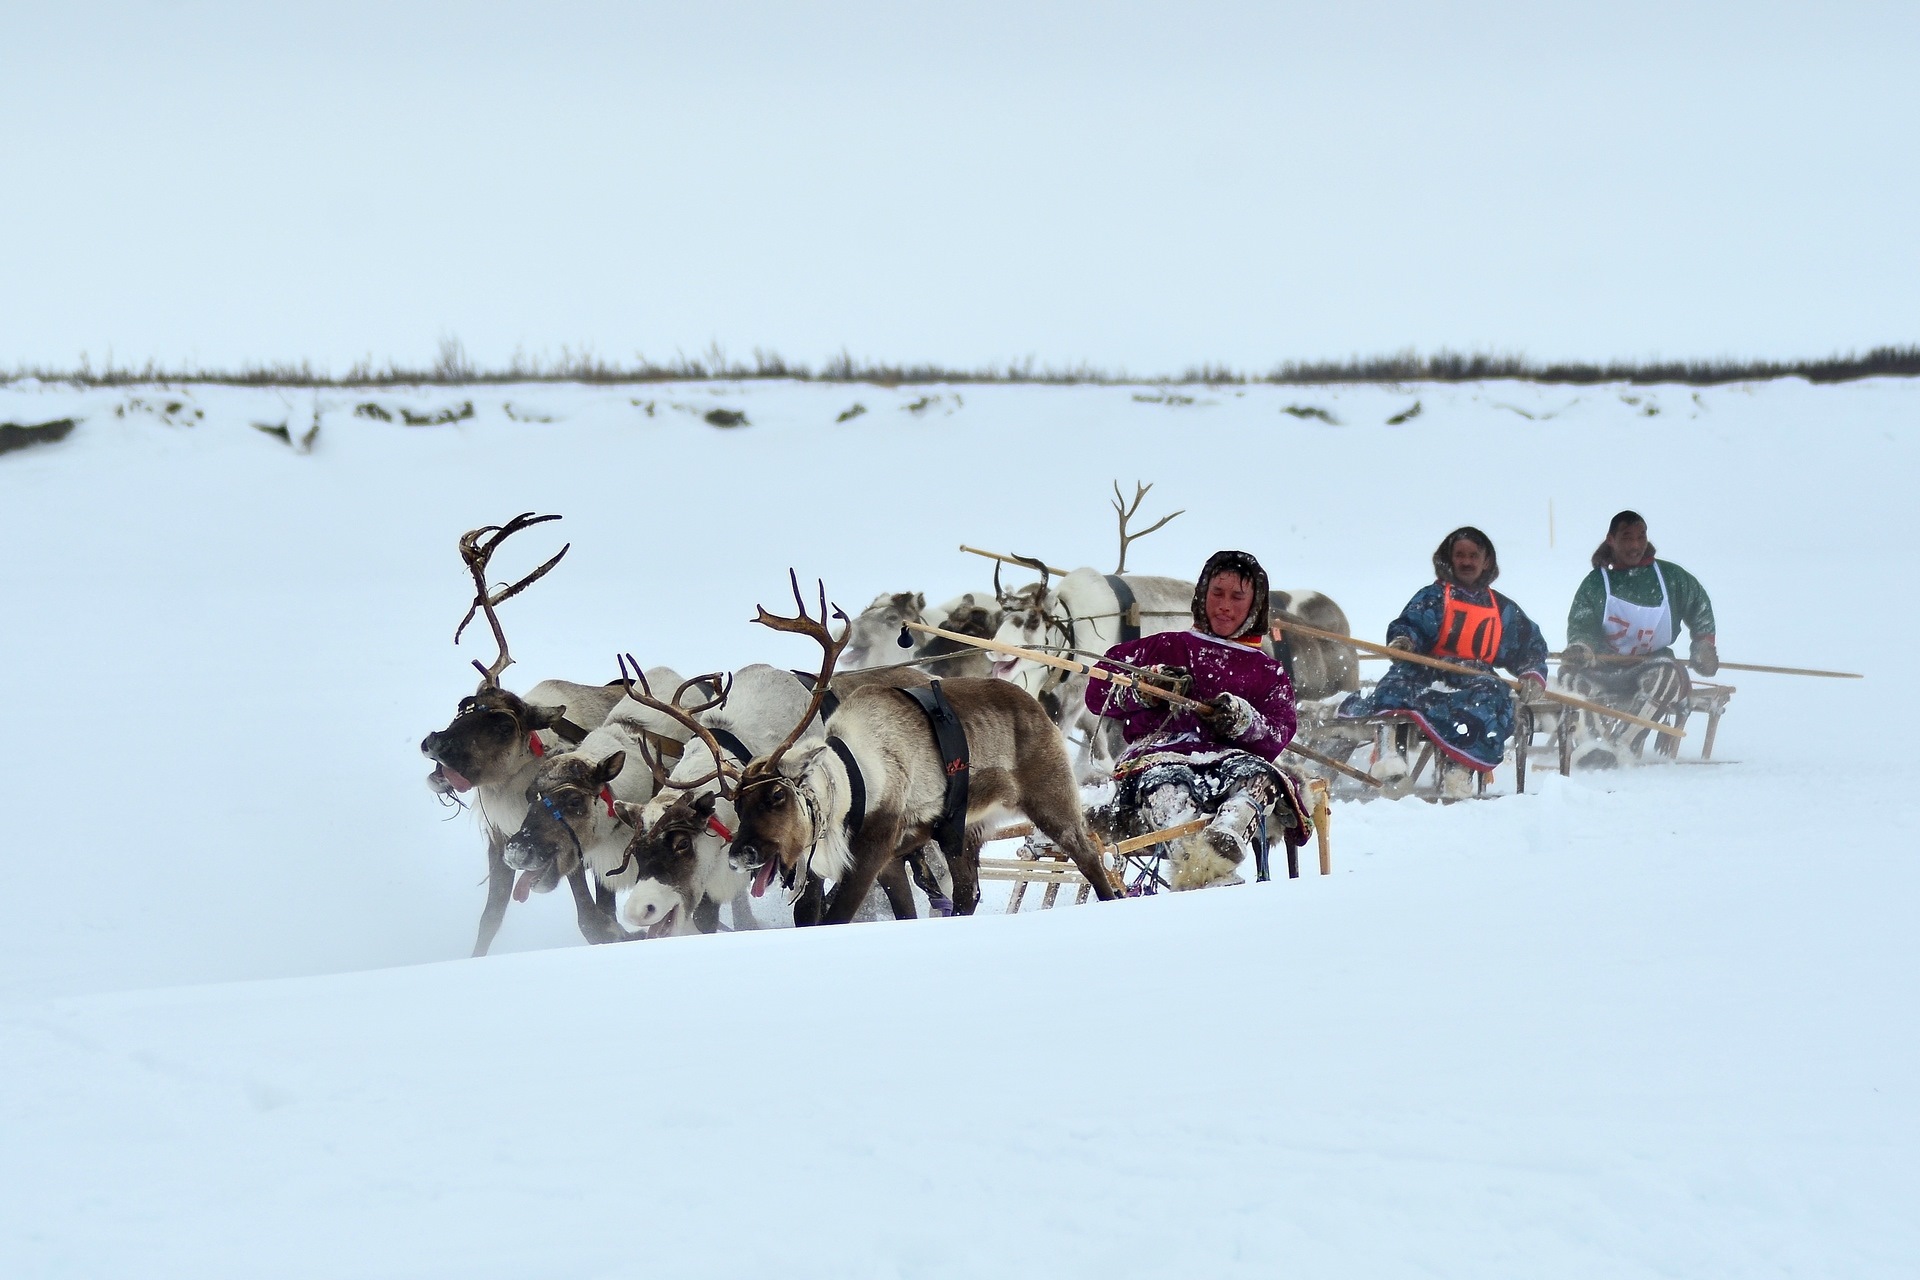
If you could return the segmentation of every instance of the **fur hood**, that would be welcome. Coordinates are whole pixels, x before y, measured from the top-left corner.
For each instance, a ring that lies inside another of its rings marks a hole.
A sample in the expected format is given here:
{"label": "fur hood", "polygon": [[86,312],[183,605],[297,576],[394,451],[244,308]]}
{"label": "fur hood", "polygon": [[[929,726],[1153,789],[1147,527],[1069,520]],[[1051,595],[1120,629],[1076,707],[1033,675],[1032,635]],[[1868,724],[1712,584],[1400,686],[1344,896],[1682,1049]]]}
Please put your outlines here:
{"label": "fur hood", "polygon": [[[1497,555],[1490,539],[1482,531],[1470,526],[1463,526],[1445,536],[1433,554],[1432,563],[1436,578],[1440,582],[1470,589],[1486,589],[1500,576]],[[1457,581],[1451,562],[1451,553],[1455,543],[1463,538],[1479,544],[1486,557],[1488,568],[1483,580],[1472,584],[1463,584]]]}
{"label": "fur hood", "polygon": [[1210,557],[1199,575],[1191,608],[1195,629],[1205,635],[1213,634],[1206,615],[1205,601],[1211,579],[1220,572],[1228,572],[1246,579],[1253,585],[1253,596],[1247,619],[1239,634],[1225,639],[1237,640],[1250,635],[1264,638],[1270,630],[1268,577],[1255,557],[1243,551],[1223,550]]}
{"label": "fur hood", "polygon": [[1643,567],[1653,564],[1656,554],[1656,549],[1652,543],[1648,544],[1644,558],[1635,565],[1622,565],[1614,562],[1610,541],[1603,540],[1590,559],[1592,568],[1614,570]]}

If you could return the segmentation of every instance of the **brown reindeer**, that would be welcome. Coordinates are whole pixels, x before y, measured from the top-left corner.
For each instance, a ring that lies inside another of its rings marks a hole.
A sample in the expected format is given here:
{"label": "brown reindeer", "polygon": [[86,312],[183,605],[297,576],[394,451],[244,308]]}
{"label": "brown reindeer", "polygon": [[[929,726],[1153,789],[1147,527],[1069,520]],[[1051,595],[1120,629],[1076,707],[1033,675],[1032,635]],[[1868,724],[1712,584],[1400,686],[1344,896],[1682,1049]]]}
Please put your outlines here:
{"label": "brown reindeer", "polygon": [[[815,878],[835,882],[821,922],[848,922],[878,876],[929,840],[947,807],[948,771],[922,708],[897,689],[867,688],[849,695],[825,726],[826,739],[788,756],[818,707],[819,698],[777,748],[747,765],[736,788],[739,823],[733,847],[735,859],[754,869],[773,864],[803,893]],[[951,865],[956,909],[970,915],[978,902],[978,851],[986,822],[1001,814],[1022,814],[1069,854],[1102,900],[1115,896],[1097,848],[1088,833],[1064,742],[1036,700],[1005,680],[963,677],[943,682],[941,689],[965,732],[968,750],[967,832],[961,854]],[[798,617],[780,617],[759,609],[760,624],[813,637],[826,652],[816,690],[824,690],[846,637],[835,642],[826,625],[828,608],[822,588],[819,621],[809,616],[794,579]]]}
{"label": "brown reindeer", "polygon": [[[568,551],[567,545],[531,573],[509,586],[489,588],[486,574],[493,553],[505,539],[526,528],[561,517],[528,512],[500,526],[488,526],[466,532],[459,540],[459,552],[475,584],[475,598],[455,634],[455,643],[478,612],[486,616],[499,650],[491,666],[472,663],[482,676],[476,693],[462,699],[447,727],[424,737],[420,751],[435,763],[427,784],[438,795],[472,794],[487,838],[488,894],[479,923],[473,955],[485,955],[501,925],[509,901],[552,890],[561,878],[557,870],[549,875],[517,878],[503,859],[507,840],[523,821],[527,804],[525,790],[542,755],[578,742],[601,723],[622,695],[619,687],[590,686],[559,681],[542,681],[522,697],[500,686],[499,677],[513,661],[495,608],[548,573]],[[612,894],[595,897],[581,868],[567,875],[582,932],[591,941],[615,941],[625,936],[612,919]]]}

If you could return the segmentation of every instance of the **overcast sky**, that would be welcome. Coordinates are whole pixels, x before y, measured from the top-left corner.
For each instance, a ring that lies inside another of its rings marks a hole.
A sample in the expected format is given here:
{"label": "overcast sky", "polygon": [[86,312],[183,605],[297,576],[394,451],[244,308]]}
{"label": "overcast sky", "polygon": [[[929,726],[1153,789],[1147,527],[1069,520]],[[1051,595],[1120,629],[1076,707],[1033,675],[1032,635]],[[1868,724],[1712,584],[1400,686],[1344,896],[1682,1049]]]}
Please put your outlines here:
{"label": "overcast sky", "polygon": [[861,357],[967,365],[1022,358],[1156,372],[1208,360],[1261,370],[1280,360],[1444,347],[1556,358],[1813,354],[1920,340],[1920,4],[1717,4],[799,4],[33,3],[9,0],[0,42],[0,364],[119,361],[430,360],[442,335],[458,335],[481,361],[585,346],[612,360],[760,346],[814,364],[844,348]]}

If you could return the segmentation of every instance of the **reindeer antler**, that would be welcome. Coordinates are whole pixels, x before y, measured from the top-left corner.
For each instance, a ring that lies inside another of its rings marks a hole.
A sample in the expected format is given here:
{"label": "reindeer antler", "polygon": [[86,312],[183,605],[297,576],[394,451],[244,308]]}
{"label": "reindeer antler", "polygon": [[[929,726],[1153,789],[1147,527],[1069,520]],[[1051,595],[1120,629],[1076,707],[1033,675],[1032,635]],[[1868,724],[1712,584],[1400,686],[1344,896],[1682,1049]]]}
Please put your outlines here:
{"label": "reindeer antler", "polygon": [[[621,683],[628,697],[679,722],[707,745],[715,762],[714,768],[702,777],[674,785],[689,791],[708,782],[718,781],[722,796],[732,801],[734,796],[725,754],[710,730],[694,719],[695,715],[723,705],[731,692],[731,677],[723,679],[719,673],[694,677],[682,682],[668,701],[662,701],[654,697],[641,666],[630,654],[617,655]],[[699,706],[690,708],[682,706],[680,699],[687,689],[711,680],[718,690],[715,696]],[[636,740],[642,756],[655,776],[657,787],[667,786],[670,773],[648,748],[643,734]]]}
{"label": "reindeer antler", "polygon": [[[799,588],[795,571],[790,568],[790,580],[798,614],[790,618],[771,614],[762,606],[756,606],[757,616],[754,621],[775,630],[808,635],[821,644],[824,656],[819,676],[815,682],[811,701],[792,731],[768,756],[768,767],[776,765],[785,752],[797,741],[821,706],[828,692],[833,669],[852,632],[851,623],[843,628],[839,640],[834,640],[827,625],[829,608],[822,581],[819,585],[820,619],[809,616]],[[836,606],[832,606],[830,615],[848,623],[847,615]]]}
{"label": "reindeer antler", "polygon": [[489,591],[485,573],[493,553],[506,538],[525,528],[563,518],[557,514],[538,516],[528,512],[515,517],[504,525],[484,527],[468,531],[459,539],[459,551],[473,578],[476,592],[474,601],[456,630],[454,641],[457,645],[466,627],[478,612],[484,611],[499,649],[498,657],[491,666],[483,667],[476,659],[473,664],[482,674],[481,690],[497,686],[499,677],[512,662],[504,632],[495,611],[498,605],[518,594],[551,570],[570,549],[570,543],[563,545],[560,551],[518,582]]}
{"label": "reindeer antler", "polygon": [[1127,552],[1131,542],[1152,533],[1163,527],[1179,515],[1184,513],[1184,509],[1168,515],[1142,531],[1131,535],[1127,531],[1129,520],[1138,511],[1142,501],[1153,486],[1136,481],[1136,494],[1130,506],[1124,502],[1117,480],[1115,480],[1113,505],[1119,520],[1120,550],[1119,562],[1114,573],[1119,574],[1125,572]]}

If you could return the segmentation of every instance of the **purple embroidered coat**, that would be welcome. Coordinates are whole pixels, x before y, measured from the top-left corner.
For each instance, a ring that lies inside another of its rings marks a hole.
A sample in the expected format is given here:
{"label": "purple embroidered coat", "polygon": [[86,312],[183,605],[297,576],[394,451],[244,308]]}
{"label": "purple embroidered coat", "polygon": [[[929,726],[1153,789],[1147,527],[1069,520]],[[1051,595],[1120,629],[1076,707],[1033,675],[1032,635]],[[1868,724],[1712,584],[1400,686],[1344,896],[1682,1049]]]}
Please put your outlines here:
{"label": "purple embroidered coat", "polygon": [[1201,701],[1226,692],[1245,700],[1254,710],[1253,723],[1235,739],[1226,739],[1188,709],[1170,712],[1164,704],[1149,706],[1131,689],[1100,680],[1089,681],[1085,704],[1093,713],[1120,719],[1128,748],[1121,758],[1122,763],[1142,754],[1168,752],[1192,756],[1215,755],[1231,749],[1243,750],[1270,761],[1276,761],[1296,731],[1293,688],[1280,664],[1256,648],[1192,630],[1160,633],[1113,645],[1107,656],[1135,666],[1172,665],[1186,667],[1193,675],[1192,697]]}

